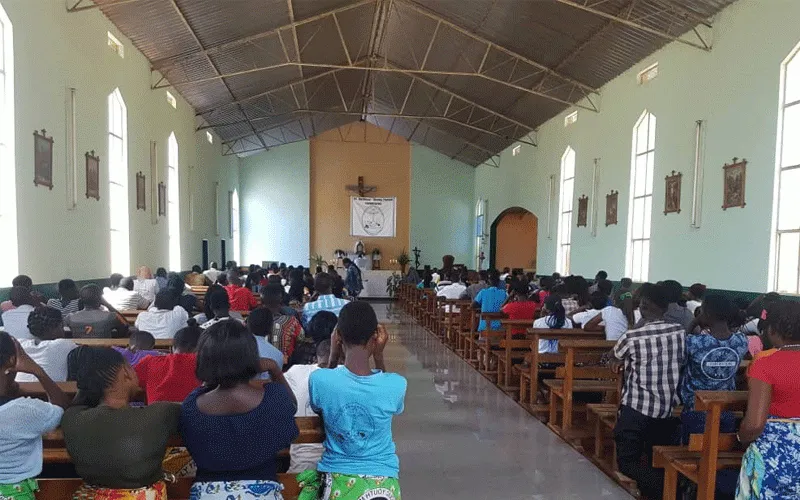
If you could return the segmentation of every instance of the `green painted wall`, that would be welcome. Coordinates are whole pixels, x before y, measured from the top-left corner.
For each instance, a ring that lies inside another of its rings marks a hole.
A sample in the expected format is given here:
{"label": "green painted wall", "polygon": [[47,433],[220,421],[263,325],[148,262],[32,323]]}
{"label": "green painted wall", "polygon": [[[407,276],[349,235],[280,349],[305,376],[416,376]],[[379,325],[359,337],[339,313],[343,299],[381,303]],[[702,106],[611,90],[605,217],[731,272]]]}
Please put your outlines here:
{"label": "green painted wall", "polygon": [[260,263],[265,260],[273,260],[295,265],[308,265],[309,252],[309,221],[310,185],[309,140],[277,147],[265,152],[241,159],[239,168],[242,242],[242,260],[246,263]]}
{"label": "green painted wall", "polygon": [[[309,205],[310,161],[308,140],[273,148],[269,151],[241,159],[239,168],[242,232],[242,261],[247,263],[274,260],[306,265],[309,254],[309,230],[310,224]],[[472,250],[472,217],[474,213],[474,204],[472,200],[475,169],[425,147],[412,144],[411,165],[411,246],[417,245],[424,251],[420,261],[440,267],[442,256],[449,253],[455,256],[457,262],[469,262]],[[397,256],[383,256],[388,260]]]}
{"label": "green painted wall", "polygon": [[[195,133],[194,110],[175,92],[178,102],[176,110],[167,104],[164,90],[151,90],[151,77],[148,60],[97,10],[68,15],[64,1],[4,0],[2,4],[14,26],[16,190],[19,257],[19,271],[30,275],[36,283],[54,282],[66,277],[82,280],[107,275],[109,267],[109,225],[107,111],[107,96],[119,86],[128,111],[128,170],[131,265],[167,266],[168,260],[167,237],[167,217],[161,217],[156,225],[151,222],[151,191],[147,191],[147,212],[135,210],[135,174],[140,171],[146,173],[148,186],[151,180],[149,142],[154,139],[158,144],[158,178],[166,183],[167,137],[174,130],[179,146],[182,264],[187,268],[201,259],[201,240],[206,237],[211,243],[211,258],[219,258],[219,241],[227,232],[227,191],[238,186],[238,160],[234,157],[223,157],[218,137],[213,145],[207,143],[205,132]],[[76,209],[67,210],[66,177],[66,103],[69,87],[77,88],[76,106],[78,167],[78,200]],[[43,128],[54,138],[54,189],[33,186],[33,130]],[[101,158],[100,201],[85,198],[85,175],[83,153],[93,149]],[[121,59],[107,47],[107,31],[111,31],[125,46],[125,58]],[[220,213],[214,213],[214,181],[220,182]],[[194,202],[193,230],[189,211],[191,197]],[[215,234],[215,215],[219,220],[221,236]]]}
{"label": "green painted wall", "polygon": [[455,262],[469,265],[472,260],[474,204],[472,197],[474,186],[475,168],[452,159],[426,147],[412,144],[411,207],[411,245],[422,249],[421,263],[441,267],[443,255],[450,254],[456,258]]}
{"label": "green painted wall", "polygon": [[[577,151],[576,197],[591,194],[592,160],[600,157],[598,225],[596,238],[591,236],[589,228],[573,228],[572,272],[591,276],[602,267],[616,280],[624,274],[628,215],[632,128],[645,109],[657,116],[650,281],[673,278],[688,284],[697,280],[717,289],[769,290],[768,277],[780,75],[781,63],[800,40],[796,27],[800,18],[800,2],[785,0],[741,0],[718,14],[714,23],[712,52],[705,52],[674,42],[601,88],[600,113],[580,110],[578,122],[565,128],[563,118],[571,109],[547,122],[538,132],[538,148],[522,146],[522,154],[512,158],[511,148],[503,152],[499,169],[482,165],[476,173],[475,199],[488,198],[488,221],[492,221],[502,210],[515,204],[529,209],[539,217],[539,273],[551,273],[555,267],[557,195],[552,204],[552,240],[547,237],[547,192],[549,175],[560,175],[560,158],[568,145]],[[734,157],[747,159],[746,207],[722,210],[722,167]],[[701,228],[690,228],[696,120],[705,120]],[[681,213],[664,216],[664,178],[673,170],[683,173]],[[619,225],[604,226],[605,195],[613,189],[620,191]],[[644,86],[637,85],[636,74],[657,60],[660,76]]]}

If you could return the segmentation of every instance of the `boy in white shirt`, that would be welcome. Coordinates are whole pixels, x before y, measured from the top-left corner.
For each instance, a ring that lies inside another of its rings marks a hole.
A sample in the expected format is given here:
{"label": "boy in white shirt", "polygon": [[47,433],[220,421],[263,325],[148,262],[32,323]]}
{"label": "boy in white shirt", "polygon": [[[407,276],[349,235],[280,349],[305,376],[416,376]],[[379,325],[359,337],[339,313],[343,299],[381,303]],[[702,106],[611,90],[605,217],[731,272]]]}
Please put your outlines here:
{"label": "boy in white shirt", "polygon": [[[21,340],[20,345],[31,359],[38,364],[51,379],[56,382],[66,382],[68,371],[67,366],[68,354],[78,346],[70,340],[63,338],[64,334],[61,312],[57,309],[44,306],[39,306],[28,315],[28,327],[34,338]],[[37,382],[36,376],[28,373],[18,372],[16,378],[16,382]]]}
{"label": "boy in white shirt", "polygon": [[[309,380],[311,373],[321,368],[328,368],[331,344],[329,340],[324,340],[317,345],[316,352],[316,363],[307,365],[294,365],[285,373],[285,377],[297,400],[297,408],[296,417],[313,417],[318,415],[311,409],[309,390]],[[290,466],[287,473],[299,473],[309,469],[315,470],[324,450],[323,445],[318,443],[311,444],[292,444],[290,448]]]}

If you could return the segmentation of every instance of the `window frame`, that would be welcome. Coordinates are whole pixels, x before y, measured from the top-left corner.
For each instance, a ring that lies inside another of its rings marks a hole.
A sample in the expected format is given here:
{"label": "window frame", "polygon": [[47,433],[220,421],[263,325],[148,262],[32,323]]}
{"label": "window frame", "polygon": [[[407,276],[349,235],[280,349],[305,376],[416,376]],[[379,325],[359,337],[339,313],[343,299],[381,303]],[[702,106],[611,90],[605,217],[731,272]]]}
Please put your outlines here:
{"label": "window frame", "polygon": [[0,249],[0,261],[4,262],[0,269],[0,286],[10,286],[12,279],[19,273],[19,263],[16,179],[15,131],[14,46],[13,25],[4,8],[0,4],[0,232],[3,236],[3,243]]}
{"label": "window frame", "polygon": [[174,131],[169,135],[167,151],[168,155],[167,168],[168,172],[167,187],[168,242],[169,264],[171,270],[177,272],[181,272],[181,242],[180,219],[180,183],[179,160],[179,147]]}
{"label": "window frame", "polygon": [[[109,264],[112,273],[130,274],[131,269],[130,248],[129,193],[128,178],[127,137],[127,107],[120,90],[116,88],[108,97],[108,131],[109,205],[109,249],[110,253]],[[114,156],[118,150],[119,157]]]}
{"label": "window frame", "polygon": [[[559,189],[559,205],[557,229],[556,252],[556,271],[563,275],[569,275],[570,271],[571,257],[571,242],[574,207],[575,180],[576,176],[577,163],[576,159],[577,153],[571,146],[567,146],[561,158],[560,166]],[[571,196],[565,197],[565,189],[567,182],[571,182]],[[566,177],[567,168],[570,158],[572,163],[572,173],[571,177]],[[563,220],[567,216],[568,221]]]}
{"label": "window frame", "polygon": [[[784,165],[786,149],[784,138],[787,134],[787,111],[800,111],[800,44],[797,44],[780,65],[780,86],[778,104],[778,118],[776,140],[776,157],[773,204],[768,285],[770,289],[782,294],[800,295],[800,235],[800,221],[793,227],[781,229],[781,207],[783,184],[788,181],[786,174],[791,172],[796,174],[800,167],[800,158],[788,165]],[[781,286],[781,262],[782,238],[792,236],[798,239],[796,254],[796,261],[790,270],[794,279],[795,284],[793,290]],[[796,68],[797,74],[790,80],[790,68]],[[800,187],[800,180],[796,180],[792,187]],[[800,130],[800,121],[793,127],[796,131]],[[795,83],[789,89],[791,82]],[[795,98],[790,100],[790,96]]]}
{"label": "window frame", "polygon": [[[651,255],[653,193],[655,168],[657,117],[646,109],[633,126],[632,137],[630,187],[625,269],[626,275],[636,282],[646,282],[649,278]],[[637,196],[637,166],[641,158],[644,162],[644,193]],[[641,200],[641,235],[637,237],[634,232],[637,222],[637,200]],[[644,126],[648,127],[645,131],[646,142],[642,148],[640,142],[640,129]],[[637,245],[640,250],[638,271],[636,268],[637,257]]]}

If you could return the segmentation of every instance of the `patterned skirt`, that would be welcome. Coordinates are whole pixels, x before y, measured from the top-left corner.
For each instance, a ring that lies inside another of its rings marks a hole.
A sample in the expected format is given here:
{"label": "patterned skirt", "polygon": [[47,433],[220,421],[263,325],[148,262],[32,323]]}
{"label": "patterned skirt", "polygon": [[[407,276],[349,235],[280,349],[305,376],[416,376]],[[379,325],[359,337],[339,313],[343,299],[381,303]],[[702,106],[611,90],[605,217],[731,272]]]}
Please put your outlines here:
{"label": "patterned skirt", "polygon": [[165,482],[159,482],[149,487],[136,489],[116,489],[93,487],[84,484],[77,490],[73,496],[73,500],[167,500],[167,490]]}
{"label": "patterned skirt", "polygon": [[25,479],[27,480],[12,484],[0,484],[0,500],[35,500],[35,492],[39,489],[36,479]]}
{"label": "patterned skirt", "polygon": [[743,458],[735,500],[755,500],[770,499],[779,500],[800,498],[800,426],[800,419],[785,419],[769,418],[760,437],[748,447]]}
{"label": "patterned skirt", "polygon": [[278,482],[258,480],[249,480],[247,481],[240,481],[196,482],[192,485],[190,493],[190,500],[283,500],[282,492],[284,487]]}
{"label": "patterned skirt", "polygon": [[401,495],[399,482],[397,478],[359,475],[351,475],[335,473],[321,473],[314,470],[307,470],[296,477],[302,490],[297,500],[401,500]]}

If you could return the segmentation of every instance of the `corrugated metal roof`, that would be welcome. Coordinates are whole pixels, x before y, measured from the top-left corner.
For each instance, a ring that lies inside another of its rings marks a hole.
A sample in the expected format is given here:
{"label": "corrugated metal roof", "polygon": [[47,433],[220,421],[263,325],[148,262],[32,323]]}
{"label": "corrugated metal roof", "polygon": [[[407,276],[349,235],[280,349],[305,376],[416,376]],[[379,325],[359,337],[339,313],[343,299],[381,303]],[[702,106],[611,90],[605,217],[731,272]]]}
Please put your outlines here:
{"label": "corrugated metal roof", "polygon": [[99,7],[166,79],[156,86],[174,86],[196,110],[201,121],[216,129],[229,153],[242,154],[303,139],[361,118],[472,165],[484,163],[568,106],[592,107],[583,98],[678,36],[701,48],[705,42],[692,36],[692,30],[735,0],[606,0],[588,3],[582,0],[230,0],[133,0],[118,4],[113,0],[94,0]]}

